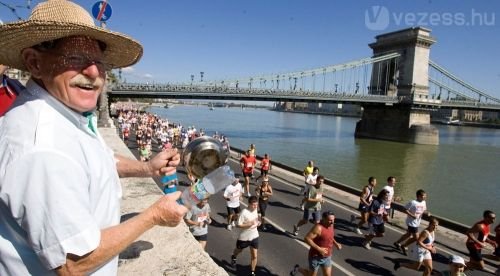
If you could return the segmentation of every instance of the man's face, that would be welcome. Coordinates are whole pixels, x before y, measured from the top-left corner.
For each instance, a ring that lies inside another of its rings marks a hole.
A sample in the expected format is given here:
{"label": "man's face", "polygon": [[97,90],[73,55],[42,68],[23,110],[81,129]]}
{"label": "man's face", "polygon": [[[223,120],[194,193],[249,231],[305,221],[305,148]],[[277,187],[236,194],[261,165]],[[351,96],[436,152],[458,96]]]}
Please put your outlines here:
{"label": "man's face", "polygon": [[249,203],[248,206],[249,211],[253,212],[253,211],[257,209],[258,205],[258,203],[256,200],[255,202]]}
{"label": "man's face", "polygon": [[330,227],[329,226],[334,224],[335,216],[333,215],[329,215],[323,218],[324,224],[326,227]]}
{"label": "man's face", "polygon": [[83,112],[93,110],[96,106],[98,97],[104,87],[105,73],[106,67],[101,63],[102,57],[102,52],[97,41],[87,37],[71,37],[65,38],[58,42],[55,48],[40,52],[40,79],[49,93],[67,106],[76,111]]}
{"label": "man's face", "polygon": [[208,202],[208,199],[204,199],[202,200],[197,204],[199,208],[203,208]]}
{"label": "man's face", "polygon": [[493,224],[495,222],[496,216],[495,214],[491,214],[485,218],[486,223],[489,224]]}
{"label": "man's face", "polygon": [[390,187],[391,186],[394,187],[396,183],[396,179],[395,178],[391,178],[388,183]]}
{"label": "man's face", "polygon": [[421,202],[422,201],[426,200],[426,193],[423,193],[423,194],[417,197],[417,201]]}
{"label": "man's face", "polygon": [[317,179],[315,187],[318,188],[324,183],[324,179]]}

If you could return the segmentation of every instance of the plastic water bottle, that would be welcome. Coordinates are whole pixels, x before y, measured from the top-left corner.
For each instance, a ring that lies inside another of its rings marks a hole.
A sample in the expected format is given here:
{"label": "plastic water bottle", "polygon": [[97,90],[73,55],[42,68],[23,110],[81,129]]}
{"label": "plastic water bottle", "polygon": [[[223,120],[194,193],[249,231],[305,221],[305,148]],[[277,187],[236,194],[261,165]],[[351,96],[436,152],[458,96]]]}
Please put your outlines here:
{"label": "plastic water bottle", "polygon": [[163,192],[166,194],[172,193],[176,191],[177,191],[178,178],[176,173],[175,173],[171,175],[166,175],[161,178],[160,180],[163,186]]}
{"label": "plastic water bottle", "polygon": [[185,189],[182,194],[178,202],[183,205],[190,209],[192,206],[218,192],[223,189],[230,184],[237,180],[233,172],[227,164],[218,168],[211,172],[193,185]]}

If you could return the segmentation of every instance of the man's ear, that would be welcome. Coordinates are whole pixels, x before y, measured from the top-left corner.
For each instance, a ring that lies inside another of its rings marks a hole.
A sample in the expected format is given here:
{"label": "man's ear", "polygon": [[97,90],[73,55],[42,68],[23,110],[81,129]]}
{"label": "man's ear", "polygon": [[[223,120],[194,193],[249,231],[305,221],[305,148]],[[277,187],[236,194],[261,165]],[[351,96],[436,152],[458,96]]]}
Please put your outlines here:
{"label": "man's ear", "polygon": [[27,69],[35,79],[36,77],[37,79],[41,77],[41,64],[40,53],[36,50],[32,48],[27,48],[22,50],[21,55],[24,63]]}

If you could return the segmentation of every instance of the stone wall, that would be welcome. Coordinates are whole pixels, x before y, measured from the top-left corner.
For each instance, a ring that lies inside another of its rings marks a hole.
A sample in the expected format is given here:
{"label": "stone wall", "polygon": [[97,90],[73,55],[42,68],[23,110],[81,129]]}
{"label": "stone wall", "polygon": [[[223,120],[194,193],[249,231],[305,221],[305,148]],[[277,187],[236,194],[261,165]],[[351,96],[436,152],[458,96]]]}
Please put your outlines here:
{"label": "stone wall", "polygon": [[[198,243],[192,236],[186,224],[182,223],[174,228],[157,226],[145,233],[122,253],[120,255],[118,275],[215,275],[229,275],[222,268],[215,264],[208,254],[202,250]],[[122,221],[135,215],[154,203],[163,194],[151,178],[122,178],[123,196],[121,209]],[[117,135],[115,128],[100,128],[99,130],[107,144],[113,149],[115,153],[134,158],[132,154]]]}

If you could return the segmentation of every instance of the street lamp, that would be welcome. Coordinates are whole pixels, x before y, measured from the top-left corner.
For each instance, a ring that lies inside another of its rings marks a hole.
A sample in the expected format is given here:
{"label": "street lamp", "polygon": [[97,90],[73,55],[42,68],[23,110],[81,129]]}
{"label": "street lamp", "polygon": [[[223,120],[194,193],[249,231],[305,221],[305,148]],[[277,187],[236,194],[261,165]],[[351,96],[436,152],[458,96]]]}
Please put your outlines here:
{"label": "street lamp", "polygon": [[204,82],[203,81],[204,72],[200,72],[200,82]]}
{"label": "street lamp", "polygon": [[192,85],[194,81],[194,77],[196,77],[192,74],[190,75],[191,79],[191,85]]}

